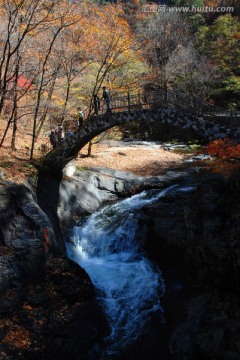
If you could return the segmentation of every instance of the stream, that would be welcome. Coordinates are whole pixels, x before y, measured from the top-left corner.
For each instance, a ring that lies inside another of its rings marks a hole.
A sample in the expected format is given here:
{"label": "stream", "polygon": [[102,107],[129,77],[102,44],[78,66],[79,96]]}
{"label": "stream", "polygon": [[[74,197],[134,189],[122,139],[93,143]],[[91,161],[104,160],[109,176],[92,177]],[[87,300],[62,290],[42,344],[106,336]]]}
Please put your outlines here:
{"label": "stream", "polygon": [[162,316],[162,311],[160,300],[164,293],[164,281],[159,268],[147,258],[143,250],[144,240],[144,227],[141,226],[140,209],[144,206],[152,203],[172,192],[185,191],[192,191],[192,187],[181,188],[175,185],[162,190],[149,190],[113,204],[105,206],[79,223],[73,229],[72,242],[67,243],[67,255],[87,271],[97,291],[97,297],[107,317],[110,327],[110,335],[105,339],[106,347],[105,358],[116,355],[125,349],[145,331],[153,316],[158,318],[160,323]]}

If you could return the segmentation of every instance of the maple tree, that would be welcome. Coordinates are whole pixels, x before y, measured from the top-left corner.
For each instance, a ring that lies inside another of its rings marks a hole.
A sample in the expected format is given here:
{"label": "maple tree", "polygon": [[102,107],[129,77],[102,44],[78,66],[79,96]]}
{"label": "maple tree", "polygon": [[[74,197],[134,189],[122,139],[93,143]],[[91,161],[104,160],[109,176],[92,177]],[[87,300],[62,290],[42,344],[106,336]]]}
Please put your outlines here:
{"label": "maple tree", "polygon": [[222,159],[231,160],[235,160],[240,159],[240,144],[237,143],[237,141],[229,138],[224,138],[226,139],[218,139],[211,142],[206,146],[206,150],[208,154],[218,157]]}
{"label": "maple tree", "polygon": [[233,171],[240,170],[240,144],[236,140],[228,138],[218,139],[212,141],[205,147],[204,152],[208,154],[214,158],[208,163],[206,168],[211,171],[220,173],[226,176],[230,176]]}

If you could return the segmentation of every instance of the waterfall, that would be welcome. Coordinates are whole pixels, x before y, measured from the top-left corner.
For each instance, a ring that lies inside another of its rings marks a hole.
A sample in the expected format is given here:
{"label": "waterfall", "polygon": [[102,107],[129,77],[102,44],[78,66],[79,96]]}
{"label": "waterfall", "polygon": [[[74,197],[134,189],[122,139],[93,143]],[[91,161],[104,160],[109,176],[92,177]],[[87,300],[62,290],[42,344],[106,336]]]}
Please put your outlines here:
{"label": "waterfall", "polygon": [[158,200],[172,191],[188,191],[193,188],[185,188],[179,189],[175,185],[163,190],[151,190],[132,197],[104,207],[88,217],[80,225],[73,228],[73,243],[67,243],[67,255],[86,270],[98,292],[98,298],[105,312],[109,322],[111,332],[106,341],[108,355],[115,354],[124,348],[141,335],[146,328],[152,316],[162,312],[160,299],[164,292],[164,283],[159,268],[147,258],[142,251],[142,245],[139,239],[139,209],[146,205]]}

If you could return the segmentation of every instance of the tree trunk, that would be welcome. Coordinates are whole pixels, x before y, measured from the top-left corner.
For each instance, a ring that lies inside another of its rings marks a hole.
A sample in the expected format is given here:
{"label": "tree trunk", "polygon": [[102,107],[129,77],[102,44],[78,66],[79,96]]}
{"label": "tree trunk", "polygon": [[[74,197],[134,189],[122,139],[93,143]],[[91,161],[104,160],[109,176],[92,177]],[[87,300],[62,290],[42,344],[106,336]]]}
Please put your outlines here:
{"label": "tree trunk", "polygon": [[39,123],[37,124],[36,137],[40,136],[39,135],[46,118],[47,114],[48,114],[49,106],[49,102],[51,101],[55,85],[56,79],[56,77],[55,77],[52,82],[51,86],[48,93],[48,101],[44,109],[43,114],[40,119]]}
{"label": "tree trunk", "polygon": [[90,157],[91,157],[92,143],[92,142],[91,140],[88,144],[88,151],[87,156]]}
{"label": "tree trunk", "polygon": [[64,120],[65,115],[68,102],[69,98],[70,91],[70,87],[71,85],[70,80],[68,80],[66,94],[65,102],[63,108],[61,119],[61,122],[65,121]]}

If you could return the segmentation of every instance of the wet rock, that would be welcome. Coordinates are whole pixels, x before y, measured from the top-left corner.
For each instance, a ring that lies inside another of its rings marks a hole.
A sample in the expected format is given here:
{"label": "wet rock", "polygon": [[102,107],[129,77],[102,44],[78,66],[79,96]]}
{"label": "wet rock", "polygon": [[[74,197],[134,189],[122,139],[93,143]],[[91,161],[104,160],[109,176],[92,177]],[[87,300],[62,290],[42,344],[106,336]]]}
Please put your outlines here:
{"label": "wet rock", "polygon": [[175,180],[180,179],[188,175],[190,170],[182,171],[170,171],[163,175],[154,177],[150,176],[144,177],[134,175],[129,173],[102,167],[100,168],[92,168],[88,170],[75,173],[75,175],[71,177],[63,179],[60,186],[59,195],[58,214],[62,227],[70,228],[75,224],[77,219],[83,215],[92,213],[105,203],[125,197],[130,196],[137,192],[147,189],[156,187],[160,188],[169,184]]}
{"label": "wet rock", "polygon": [[[190,306],[190,310],[186,321],[181,325],[177,329],[171,337],[170,344],[171,353],[174,359],[195,359],[203,358],[230,359],[239,358],[240,354],[238,343],[240,325],[238,298],[235,294],[229,292],[224,294],[215,290],[202,297],[198,297]],[[189,340],[187,344],[180,340],[186,338]]]}

